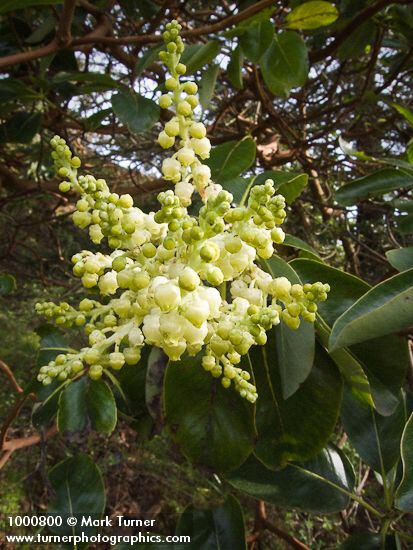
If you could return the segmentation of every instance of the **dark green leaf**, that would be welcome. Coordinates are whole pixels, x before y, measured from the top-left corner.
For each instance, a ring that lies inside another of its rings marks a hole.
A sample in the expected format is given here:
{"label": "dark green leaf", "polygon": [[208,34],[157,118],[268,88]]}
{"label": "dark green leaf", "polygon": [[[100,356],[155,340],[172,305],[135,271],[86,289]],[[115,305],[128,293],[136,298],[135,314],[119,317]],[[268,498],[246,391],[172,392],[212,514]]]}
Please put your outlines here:
{"label": "dark green leaf", "polygon": [[368,533],[357,533],[348,538],[339,546],[337,550],[399,550],[400,546],[396,544],[395,535],[387,535],[385,543],[383,547],[383,541],[380,534]]}
{"label": "dark green leaf", "polygon": [[112,107],[114,112],[121,122],[133,133],[139,134],[151,128],[159,118],[159,106],[153,101],[133,92],[129,92],[121,91],[112,97]]}
{"label": "dark green leaf", "polygon": [[147,50],[138,60],[136,64],[134,73],[136,77],[139,77],[145,69],[158,59],[158,55],[160,51],[164,50],[164,45],[157,45]]}
{"label": "dark green leaf", "polygon": [[108,89],[115,88],[119,86],[119,82],[107,74],[95,72],[59,72],[57,75],[53,76],[52,81],[54,83],[69,82],[80,83],[84,83],[92,85],[99,85],[104,87]]}
{"label": "dark green leaf", "polygon": [[307,78],[309,67],[307,50],[303,40],[297,33],[290,31],[275,35],[272,44],[266,51],[261,60],[261,68],[264,80],[269,90],[275,95],[283,97],[287,97],[292,88],[303,86]]}
{"label": "dark green leaf", "polygon": [[341,450],[331,447],[323,450],[310,461],[299,463],[294,463],[279,471],[272,471],[267,468],[252,455],[238,470],[231,472],[227,478],[230,484],[239,490],[253,497],[282,507],[299,509],[309,513],[320,514],[336,512],[347,507],[349,502],[348,492],[353,491],[355,476],[351,464]]}
{"label": "dark green leaf", "polygon": [[[253,26],[257,25],[264,21],[269,21],[276,8],[273,6],[261,10],[251,17],[242,21],[235,27],[225,32],[225,36],[228,38],[238,37],[243,35],[246,32]],[[251,0],[247,0],[239,4],[239,7],[245,7],[252,4]]]}
{"label": "dark green leaf", "polygon": [[321,0],[315,0],[306,2],[294,8],[287,16],[286,20],[287,24],[287,28],[294,29],[300,29],[305,30],[314,29],[329,25],[335,21],[339,15],[337,8],[329,2]]}
{"label": "dark green leaf", "polygon": [[277,362],[274,339],[271,332],[264,350],[258,347],[252,348],[250,354],[259,398],[256,403],[256,423],[258,434],[255,453],[260,460],[270,468],[281,468],[291,461],[309,459],[318,453],[327,443],[335,426],[341,404],[342,380],[334,364],[321,347],[316,348],[315,360],[310,373],[294,394],[287,399],[283,399],[280,368]]}
{"label": "dark green leaf", "polygon": [[374,287],[365,294],[352,306],[339,317],[333,326],[330,338],[330,351],[338,348],[361,342],[389,334],[394,334],[401,330],[407,329],[413,325],[413,270],[408,270],[388,279]]}
{"label": "dark green leaf", "polygon": [[0,143],[4,143],[8,142],[15,143],[30,143],[36,134],[40,131],[42,118],[41,113],[37,112],[32,113],[22,112],[18,112],[4,123],[0,125]]}
{"label": "dark green leaf", "polygon": [[222,184],[235,178],[252,166],[255,160],[256,152],[256,144],[252,137],[247,136],[240,141],[230,141],[217,146],[212,149],[210,157],[206,163],[210,166],[212,174],[212,179],[216,182]]}
{"label": "dark green leaf", "polygon": [[373,43],[377,31],[377,27],[374,20],[369,20],[355,29],[349,34],[347,39],[341,44],[337,51],[337,55],[341,60],[356,59],[366,53],[366,47]]}
{"label": "dark green leaf", "polygon": [[342,409],[342,420],[344,428],[348,435],[351,443],[364,461],[382,476],[394,466],[399,458],[400,439],[406,421],[404,399],[400,396],[400,402],[393,414],[389,416],[381,416],[372,408],[356,399],[349,391],[345,390]]}
{"label": "dark green leaf", "polygon": [[402,248],[390,250],[386,252],[386,256],[391,265],[399,271],[405,271],[409,269],[413,268],[413,247],[405,247],[407,248]]}
{"label": "dark green leaf", "polygon": [[390,104],[408,121],[411,126],[413,126],[413,112],[408,108],[402,105],[395,103]]}
{"label": "dark green leaf", "polygon": [[68,384],[68,386],[61,392],[59,400],[57,419],[58,430],[62,432],[66,431],[68,432],[83,431],[86,427],[88,418],[87,415],[87,400],[88,381],[86,377],[84,377],[79,380]]}
{"label": "dark green leaf", "polygon": [[186,535],[190,537],[191,542],[184,547],[190,550],[208,550],[229,549],[246,550],[245,529],[242,511],[239,502],[230,494],[222,506],[206,509],[200,509],[191,505],[186,508],[181,516],[177,527],[176,534],[180,536]]}
{"label": "dark green leaf", "polygon": [[287,204],[292,204],[296,198],[300,195],[302,191],[306,186],[308,182],[308,174],[301,174],[291,178],[288,182],[286,182],[279,186],[277,191],[285,197]]}
{"label": "dark green leaf", "polygon": [[217,41],[211,41],[204,44],[195,44],[186,47],[180,61],[185,64],[187,68],[186,74],[193,74],[207,64],[213,61],[220,51],[221,47]]}
{"label": "dark green leaf", "polygon": [[199,97],[201,106],[205,110],[209,105],[212,98],[214,94],[217,78],[220,70],[219,65],[213,64],[208,68],[204,71],[199,82]]}
{"label": "dark green leaf", "polygon": [[95,430],[109,435],[115,428],[117,421],[117,410],[115,400],[112,392],[107,383],[102,380],[90,381],[86,397],[88,414],[90,418],[92,426]]}
{"label": "dark green leaf", "polygon": [[[57,383],[46,387],[42,386],[42,390],[46,389],[50,391],[51,396],[42,396],[43,401],[40,403],[36,403],[33,409],[31,420],[34,427],[39,430],[46,428],[53,422],[58,410],[59,402],[59,398],[61,394],[61,390],[63,389],[62,385],[57,386]],[[56,392],[56,387],[59,388]]]}
{"label": "dark green leaf", "polygon": [[[294,394],[310,373],[313,365],[315,353],[315,339],[314,326],[303,321],[297,330],[292,330],[283,323],[275,327],[275,349],[277,366],[280,378],[283,399],[286,400]],[[271,274],[273,278],[277,277],[277,265],[273,263],[273,258],[266,262],[267,271]],[[299,283],[300,281],[297,275],[291,270],[288,279],[293,283]],[[269,341],[274,343],[273,338]]]}
{"label": "dark green leaf", "polygon": [[3,0],[0,9],[0,15],[8,12],[25,8],[30,7],[46,5],[50,5],[63,4],[63,0]]}
{"label": "dark green leaf", "polygon": [[252,414],[252,406],[243,399],[232,388],[224,389],[219,380],[215,379],[201,367],[201,357],[197,356],[169,364],[166,372],[164,390],[164,398],[166,419],[173,438],[186,456],[193,462],[198,463],[218,471],[226,471],[238,467],[248,456],[253,449],[254,429]]}
{"label": "dark green leaf", "polygon": [[[101,516],[105,507],[105,492],[101,472],[90,457],[83,453],[63,461],[51,469],[49,476],[51,486],[53,490],[53,495],[48,508],[48,513],[58,515],[67,515],[80,517],[81,513],[97,517]],[[64,521],[61,527],[54,526],[49,529],[60,534],[79,534],[93,531],[93,528],[82,526],[78,523],[77,527],[69,527]]]}
{"label": "dark green leaf", "polygon": [[154,347],[149,354],[147,370],[146,369],[145,399],[147,408],[152,418],[156,421],[161,420],[163,406],[162,399],[163,385],[165,373],[168,362],[168,358],[162,350]]}
{"label": "dark green leaf", "polygon": [[405,426],[402,437],[401,444],[401,454],[403,465],[403,477],[401,482],[397,489],[395,503],[397,508],[406,512],[413,512],[413,414],[412,414]]}
{"label": "dark green leaf", "polygon": [[[391,414],[394,410],[398,403],[399,390],[404,380],[407,363],[407,347],[405,341],[397,336],[388,336],[384,339],[380,338],[358,345],[352,346],[349,350],[342,348],[330,353],[346,381],[350,386],[354,394],[366,404],[372,404],[372,397],[379,413],[385,415]],[[319,304],[318,314],[320,319],[317,330],[323,345],[327,347],[330,330],[337,318],[350,307],[370,289],[369,285],[360,279],[335,268],[309,260],[298,259],[291,261],[292,265],[304,283],[320,280],[330,285],[331,290],[326,301]]]}
{"label": "dark green leaf", "polygon": [[112,112],[112,109],[108,108],[109,109],[104,109],[100,111],[98,111],[83,121],[85,125],[88,130],[95,130],[99,127],[100,127],[102,122],[110,116]]}
{"label": "dark green leaf", "polygon": [[295,393],[310,373],[314,362],[315,346],[315,339],[314,326],[309,323],[302,322],[297,330],[292,330],[283,323],[275,328],[277,362],[281,381],[282,393],[283,398],[287,399]]}
{"label": "dark green leaf", "polygon": [[254,63],[258,63],[265,52],[271,44],[274,34],[274,25],[268,20],[263,20],[254,25],[250,25],[240,37],[240,45],[246,57]]}
{"label": "dark green leaf", "polygon": [[412,213],[407,215],[403,215],[395,217],[394,218],[395,223],[396,221],[397,226],[397,230],[403,235],[408,235],[413,233],[413,217]]}
{"label": "dark green leaf", "polygon": [[299,238],[289,234],[286,234],[284,242],[283,241],[283,246],[289,246],[306,252],[313,257],[309,259],[313,259],[317,261],[321,261],[316,250],[306,242]]}
{"label": "dark green leaf", "polygon": [[248,190],[249,186],[249,180],[240,176],[238,176],[230,180],[224,181],[224,186],[225,190],[229,191],[233,196],[233,203],[240,204],[246,191]]}
{"label": "dark green leaf", "polygon": [[336,194],[336,200],[339,204],[348,205],[356,204],[358,200],[370,197],[381,196],[390,191],[405,187],[409,188],[413,186],[413,176],[403,170],[390,168],[386,168],[355,180],[341,187]]}
{"label": "dark green leaf", "polygon": [[14,290],[16,289],[16,281],[14,277],[12,275],[4,273],[0,273],[0,295],[5,295],[10,293]]}
{"label": "dark green leaf", "polygon": [[57,422],[59,431],[75,432],[76,431],[83,431],[86,427],[89,420],[93,429],[102,433],[110,434],[116,426],[117,418],[117,411],[114,397],[110,388],[103,380],[93,381],[87,377],[82,377],[79,381],[71,382],[60,395]]}
{"label": "dark green leaf", "polygon": [[56,20],[53,16],[49,16],[41,22],[39,26],[35,30],[25,41],[25,43],[30,44],[38,44],[54,31],[56,27]]}
{"label": "dark green leaf", "polygon": [[36,98],[36,93],[19,80],[11,79],[0,80],[0,103],[4,103],[17,100],[25,102],[27,101],[31,101]]}
{"label": "dark green leaf", "polygon": [[240,46],[238,45],[233,51],[230,56],[230,60],[227,67],[227,75],[229,81],[235,89],[240,90],[243,88],[242,67],[243,67],[244,57]]}
{"label": "dark green leaf", "polygon": [[65,339],[60,331],[52,325],[44,324],[36,329],[37,334],[40,336],[40,346],[36,361],[36,364],[39,368],[46,365],[56,357],[60,353],[69,351]]}

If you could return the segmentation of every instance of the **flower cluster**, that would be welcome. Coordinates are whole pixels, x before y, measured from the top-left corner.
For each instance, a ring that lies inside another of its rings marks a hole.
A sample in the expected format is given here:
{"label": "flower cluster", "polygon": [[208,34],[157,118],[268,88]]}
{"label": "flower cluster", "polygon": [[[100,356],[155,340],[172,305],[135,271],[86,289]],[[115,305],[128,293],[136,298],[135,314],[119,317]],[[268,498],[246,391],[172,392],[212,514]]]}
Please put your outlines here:
{"label": "flower cluster", "polygon": [[[266,332],[282,321],[295,330],[301,321],[314,322],[318,301],[326,300],[329,287],[321,283],[293,285],[284,277],[273,278],[256,263],[274,255],[274,244],[283,243],[284,233],[280,226],[286,215],[284,198],[276,193],[272,180],[252,188],[247,204],[234,206],[231,194],[212,182],[210,168],[201,162],[210,155],[210,145],[204,124],[195,121],[193,110],[198,103],[196,83],[180,81],[187,68],[179,60],[184,47],[179,35],[180,25],[171,21],[164,34],[167,49],[160,54],[171,75],[166,81],[167,94],[161,96],[159,102],[162,108],[174,108],[175,113],[159,134],[158,142],[165,149],[175,148],[173,154],[162,163],[162,174],[176,187],[158,195],[160,206],[156,213],[147,214],[135,207],[131,196],[111,193],[105,181],[89,175],[78,176],[80,160],[73,156],[65,141],[56,135],[52,140],[53,157],[58,174],[65,180],[59,185],[62,192],[73,190],[80,194],[72,220],[77,226],[88,229],[91,240],[96,244],[106,242],[113,251],[109,254],[82,251],[72,258],[74,272],[85,288],[98,290],[104,301],[83,299],[77,309],[66,303],[36,305],[37,311],[65,327],[83,326],[89,344],[78,352],[58,355],[55,360],[40,369],[38,380],[48,385],[55,378],[66,380],[86,370],[92,379],[97,379],[108,369],[117,369],[138,363],[144,344],[161,347],[172,361],[178,361],[184,353],[193,355],[203,352],[202,367],[214,377],[220,377],[223,387],[234,386],[241,396],[253,403],[257,397],[256,389],[250,380],[250,373],[241,368],[242,357],[255,345],[264,345],[267,340]],[[196,216],[190,214],[191,197],[196,189],[204,203]]]}

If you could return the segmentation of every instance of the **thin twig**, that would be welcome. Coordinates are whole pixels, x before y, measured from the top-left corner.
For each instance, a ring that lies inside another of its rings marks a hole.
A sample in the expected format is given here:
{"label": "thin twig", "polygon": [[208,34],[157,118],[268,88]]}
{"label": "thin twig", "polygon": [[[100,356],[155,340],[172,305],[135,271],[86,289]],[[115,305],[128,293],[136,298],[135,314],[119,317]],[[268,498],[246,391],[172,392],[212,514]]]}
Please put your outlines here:
{"label": "thin twig", "polygon": [[12,371],[4,361],[0,360],[0,368],[6,375],[9,379],[12,385],[16,392],[20,394],[24,391],[18,383]]}
{"label": "thin twig", "polygon": [[267,519],[266,510],[264,501],[260,501],[257,503],[256,514],[255,529],[257,532],[252,535],[255,541],[259,537],[259,533],[263,528],[270,531],[289,544],[293,548],[300,550],[311,550],[308,546],[293,536],[279,528]]}
{"label": "thin twig", "polygon": [[[99,25],[94,30],[83,37],[72,39],[65,43],[64,47],[70,47],[78,50],[80,46],[101,44],[99,45],[116,46],[134,44],[146,44],[162,42],[163,38],[161,34],[144,34],[122,37],[106,36],[110,33],[111,27],[109,18],[103,14]],[[273,5],[273,0],[263,0],[255,3],[239,13],[224,18],[212,24],[182,32],[182,38],[194,37],[211,34],[235,25],[267,7]],[[57,52],[62,48],[58,33],[55,37],[48,45],[22,52],[5,56],[0,59],[0,69],[13,65],[30,61],[44,57]]]}

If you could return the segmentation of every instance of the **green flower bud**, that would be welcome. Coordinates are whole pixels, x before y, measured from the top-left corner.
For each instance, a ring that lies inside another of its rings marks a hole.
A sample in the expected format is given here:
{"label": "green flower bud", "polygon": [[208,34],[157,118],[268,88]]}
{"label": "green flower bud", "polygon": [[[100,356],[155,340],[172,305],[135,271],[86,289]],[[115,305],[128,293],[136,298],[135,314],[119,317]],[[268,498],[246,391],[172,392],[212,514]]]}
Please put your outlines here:
{"label": "green flower bud", "polygon": [[284,242],[285,237],[285,233],[284,232],[281,228],[277,227],[275,227],[275,228],[271,230],[271,237],[272,241],[276,244],[280,244]]}
{"label": "green flower bud", "polygon": [[179,133],[180,129],[179,122],[176,118],[173,118],[165,124],[165,131],[168,136],[172,137],[176,137]]}
{"label": "green flower bud", "polygon": [[298,329],[298,328],[300,324],[300,319],[297,317],[292,317],[287,310],[283,310],[282,313],[282,319],[285,324],[290,328],[294,330]]}
{"label": "green flower bud", "polygon": [[207,356],[203,356],[202,361],[202,366],[206,371],[210,371],[215,367],[216,363],[216,362],[215,358],[209,355],[205,355]]}
{"label": "green flower bud", "polygon": [[81,280],[83,285],[87,288],[91,288],[97,285],[99,278],[97,274],[91,273],[85,273],[87,274],[83,275]]}
{"label": "green flower bud", "polygon": [[166,283],[158,285],[155,289],[154,294],[155,303],[159,306],[162,311],[169,311],[176,308],[180,304],[181,300],[181,296],[180,291],[178,287],[171,283]]}
{"label": "green flower bud", "polygon": [[109,366],[115,370],[120,370],[123,366],[125,363],[125,358],[123,354],[119,352],[113,352],[109,354]]}
{"label": "green flower bud", "polygon": [[103,373],[103,367],[100,365],[94,365],[90,367],[89,372],[89,377],[93,380],[95,381],[101,378]]}
{"label": "green flower bud", "polygon": [[85,298],[80,302],[79,307],[80,311],[84,311],[87,312],[92,310],[93,308],[93,302],[89,299]]}
{"label": "green flower bud", "polygon": [[141,353],[140,348],[124,348],[123,353],[125,360],[126,364],[130,365],[134,365],[138,363],[141,357]]}
{"label": "green flower bud", "polygon": [[192,149],[187,147],[184,147],[178,150],[177,157],[180,163],[184,166],[188,166],[193,163],[195,159],[195,155],[193,150]]}
{"label": "green flower bud", "polygon": [[229,351],[229,345],[228,341],[224,340],[216,335],[211,338],[211,339],[209,344],[212,351],[217,357],[220,357]]}
{"label": "green flower bud", "polygon": [[145,243],[142,247],[142,249],[141,250],[143,255],[147,258],[153,258],[156,254],[157,250],[155,246],[151,243]]}
{"label": "green flower bud", "polygon": [[129,194],[125,194],[121,195],[118,201],[118,206],[127,209],[132,207],[133,205],[133,199],[131,195]]}
{"label": "green flower bud", "polygon": [[217,261],[220,255],[220,251],[219,247],[215,242],[209,241],[204,244],[200,250],[200,255],[203,260],[207,262],[213,262]]}
{"label": "green flower bud", "polygon": [[71,187],[71,186],[70,182],[64,181],[59,184],[59,189],[62,193],[66,193],[66,192],[70,191]]}
{"label": "green flower bud", "polygon": [[193,291],[198,287],[200,283],[200,279],[197,273],[190,267],[186,267],[182,272],[179,277],[178,281],[181,288],[188,291]]}
{"label": "green flower bud", "polygon": [[83,363],[79,360],[74,360],[71,364],[71,372],[74,374],[76,374],[82,371],[83,369]]}
{"label": "green flower bud", "polygon": [[192,108],[194,108],[199,105],[199,101],[197,97],[198,96],[193,95],[189,95],[186,97],[186,101],[190,104]]}
{"label": "green flower bud", "polygon": [[144,289],[144,288],[149,287],[148,286],[150,282],[150,278],[148,274],[146,272],[142,271],[143,272],[137,272],[133,274],[133,288],[137,290]]}
{"label": "green flower bud", "polygon": [[230,387],[231,385],[231,380],[229,378],[225,377],[224,376],[221,380],[221,382],[222,386],[226,389]]}
{"label": "green flower bud", "polygon": [[174,137],[170,137],[165,131],[161,131],[158,137],[158,142],[161,147],[165,149],[167,149],[173,146],[175,142],[175,138]]}
{"label": "green flower bud", "polygon": [[167,90],[171,91],[175,90],[178,86],[179,85],[177,80],[175,78],[171,77],[165,81],[165,86]]}
{"label": "green flower bud", "polygon": [[182,63],[178,63],[176,67],[176,70],[177,74],[182,75],[184,75],[186,73],[187,67]]}
{"label": "green flower bud", "polygon": [[194,122],[190,127],[189,130],[190,136],[194,138],[201,139],[205,137],[206,135],[206,129],[203,123],[198,122]]}
{"label": "green flower bud", "polygon": [[95,348],[90,348],[85,352],[84,357],[84,359],[87,364],[91,365],[96,364],[100,361],[101,355],[99,351]]}
{"label": "green flower bud", "polygon": [[196,94],[198,90],[198,87],[196,83],[194,82],[186,82],[185,84],[184,82],[183,89],[185,93],[193,95]]}
{"label": "green flower bud", "polygon": [[191,115],[192,111],[191,105],[188,102],[184,100],[178,103],[177,110],[178,114],[185,116],[187,116]]}
{"label": "green flower bud", "polygon": [[161,96],[159,100],[159,105],[162,109],[166,109],[170,107],[172,103],[172,98],[169,94],[165,94]]}
{"label": "green flower bud", "polygon": [[127,260],[126,257],[122,256],[117,256],[112,262],[112,269],[113,269],[118,272],[124,270],[127,264]]}

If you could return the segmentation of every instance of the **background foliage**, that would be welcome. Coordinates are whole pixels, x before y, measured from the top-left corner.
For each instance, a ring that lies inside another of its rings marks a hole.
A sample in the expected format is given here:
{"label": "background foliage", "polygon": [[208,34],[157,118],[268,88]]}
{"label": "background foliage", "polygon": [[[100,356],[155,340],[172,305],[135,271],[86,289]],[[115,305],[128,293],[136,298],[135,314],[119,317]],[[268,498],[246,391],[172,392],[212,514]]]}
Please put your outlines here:
{"label": "background foliage", "polygon": [[[15,450],[12,441],[38,437],[34,453],[15,452],[12,459],[24,474],[15,475],[7,463],[2,474],[6,489],[0,508],[37,512],[49,502],[52,510],[66,507],[58,488],[70,464],[77,464],[102,498],[93,463],[98,464],[106,476],[107,513],[150,514],[160,517],[162,530],[172,533],[179,514],[187,504],[176,531],[194,534],[194,548],[207,548],[217,524],[222,536],[240,537],[236,548],[245,546],[239,498],[244,511],[250,548],[274,548],[307,543],[312,548],[334,547],[347,539],[342,548],[395,546],[394,530],[400,533],[397,544],[411,545],[412,523],[405,514],[413,510],[411,390],[411,349],[413,258],[413,162],[411,92],[413,13],[411,0],[343,0],[336,2],[265,1],[254,2],[108,1],[47,1],[20,0],[0,5],[0,93],[1,331],[0,356],[5,374],[8,364],[25,393],[15,398],[7,385],[2,386],[3,446],[2,465]],[[286,275],[292,280],[329,282],[333,291],[320,308],[315,334],[305,326],[297,333],[277,328],[265,349],[250,354],[260,398],[255,411],[224,391],[210,404],[210,380],[190,362],[167,366],[162,399],[164,357],[154,349],[138,369],[125,368],[111,386],[80,381],[50,396],[29,383],[35,372],[33,356],[40,348],[38,362],[68,344],[56,330],[40,326],[31,311],[38,299],[76,299],[79,286],[70,269],[70,255],[89,246],[88,239],[69,222],[75,198],[61,195],[52,171],[48,141],[56,132],[66,138],[81,157],[87,170],[106,177],[113,191],[131,193],[139,206],[149,211],[159,190],[167,187],[159,172],[162,151],[155,143],[161,114],[154,101],[162,91],[165,74],[157,60],[161,39],[159,30],[174,17],[183,25],[188,73],[199,78],[202,115],[215,148],[209,162],[214,178],[240,200],[252,181],[258,183],[271,175],[288,201],[287,240],[266,268],[275,276]],[[202,400],[193,394],[194,385],[206,396]],[[88,455],[72,463],[80,448]],[[56,413],[60,436],[53,439]],[[30,391],[37,400],[33,408]]]}

